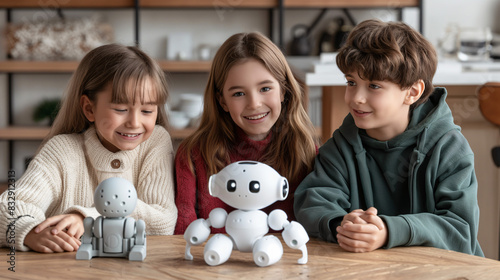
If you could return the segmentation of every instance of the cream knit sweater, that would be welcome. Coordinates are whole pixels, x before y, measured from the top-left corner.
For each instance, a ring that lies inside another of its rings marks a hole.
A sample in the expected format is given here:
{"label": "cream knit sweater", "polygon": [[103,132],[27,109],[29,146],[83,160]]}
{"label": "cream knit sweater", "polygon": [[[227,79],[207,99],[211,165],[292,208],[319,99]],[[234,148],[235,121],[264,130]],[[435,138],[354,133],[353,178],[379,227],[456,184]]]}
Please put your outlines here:
{"label": "cream knit sweater", "polygon": [[[0,247],[13,246],[13,239],[17,250],[25,251],[30,249],[23,244],[28,232],[47,218],[55,215],[79,212],[85,216],[98,217],[100,215],[93,206],[93,194],[99,182],[110,177],[122,177],[132,182],[136,188],[138,196],[137,205],[131,217],[145,220],[147,235],[169,235],[173,233],[176,224],[177,212],[174,199],[173,150],[169,134],[162,126],[156,126],[150,138],[131,151],[110,152],[102,145],[97,137],[95,129],[91,127],[81,134],[72,134],[58,135],[49,140],[31,162],[27,170],[15,184],[15,204],[7,191],[0,196],[0,234],[8,233],[0,238]],[[11,212],[13,205],[15,210]]]}

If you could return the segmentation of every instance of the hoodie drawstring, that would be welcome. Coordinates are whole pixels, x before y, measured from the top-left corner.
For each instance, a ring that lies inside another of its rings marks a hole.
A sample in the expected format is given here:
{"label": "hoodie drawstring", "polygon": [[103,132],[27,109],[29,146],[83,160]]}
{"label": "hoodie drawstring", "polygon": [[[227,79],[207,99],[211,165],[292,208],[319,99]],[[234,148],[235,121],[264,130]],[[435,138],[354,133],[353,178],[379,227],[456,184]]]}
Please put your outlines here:
{"label": "hoodie drawstring", "polygon": [[414,209],[415,205],[413,202],[417,195],[417,189],[416,182],[414,182],[414,178],[416,178],[416,173],[419,167],[423,160],[424,155],[426,155],[422,152],[424,149],[426,140],[426,136],[429,129],[426,125],[417,142],[416,146],[412,152],[410,159],[409,180],[410,207],[411,213],[416,213],[417,209]]}

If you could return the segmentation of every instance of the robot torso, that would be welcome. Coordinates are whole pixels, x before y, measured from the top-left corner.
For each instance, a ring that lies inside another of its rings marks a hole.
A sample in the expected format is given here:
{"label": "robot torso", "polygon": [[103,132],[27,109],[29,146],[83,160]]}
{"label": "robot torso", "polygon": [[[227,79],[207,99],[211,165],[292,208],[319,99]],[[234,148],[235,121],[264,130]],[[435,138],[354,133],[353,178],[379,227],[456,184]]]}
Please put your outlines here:
{"label": "robot torso", "polygon": [[235,244],[236,249],[242,252],[251,252],[254,244],[256,240],[267,234],[269,230],[267,216],[265,212],[258,210],[245,211],[243,210],[233,210],[228,216],[226,222],[226,233],[231,236]]}

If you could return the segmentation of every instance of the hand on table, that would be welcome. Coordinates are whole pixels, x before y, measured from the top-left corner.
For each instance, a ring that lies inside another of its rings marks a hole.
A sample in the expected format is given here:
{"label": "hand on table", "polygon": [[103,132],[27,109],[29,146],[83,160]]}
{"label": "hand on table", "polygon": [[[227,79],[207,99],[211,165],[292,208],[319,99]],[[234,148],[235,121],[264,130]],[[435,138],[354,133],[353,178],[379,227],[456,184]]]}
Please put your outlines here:
{"label": "hand on table", "polygon": [[70,251],[76,251],[79,247],[81,243],[79,239],[84,232],[83,221],[84,217],[80,214],[66,214],[50,217],[29,232],[25,238],[24,244],[34,251],[48,253]]}
{"label": "hand on table", "polygon": [[337,239],[339,246],[346,250],[353,252],[369,252],[377,249],[381,247],[386,243],[387,237],[387,230],[384,222],[377,214],[377,208],[371,207],[365,211],[360,209],[352,211],[352,212],[344,216],[340,226],[337,229]]}

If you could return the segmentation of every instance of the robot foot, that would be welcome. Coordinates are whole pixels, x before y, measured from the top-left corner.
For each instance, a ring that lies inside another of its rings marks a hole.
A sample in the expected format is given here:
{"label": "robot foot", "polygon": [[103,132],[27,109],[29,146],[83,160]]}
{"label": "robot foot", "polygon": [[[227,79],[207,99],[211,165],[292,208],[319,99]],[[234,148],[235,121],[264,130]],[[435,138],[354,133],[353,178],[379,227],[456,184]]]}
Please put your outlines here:
{"label": "robot foot", "polygon": [[129,254],[128,259],[132,261],[142,261],[145,259],[146,255],[146,246],[144,245],[135,245],[132,249]]}
{"label": "robot foot", "polygon": [[92,259],[93,255],[92,245],[90,244],[81,244],[81,245],[77,251],[76,255],[76,259],[79,260],[88,260]]}
{"label": "robot foot", "polygon": [[283,252],[283,248],[281,243],[279,239],[275,236],[269,235],[270,236],[265,236],[258,240],[255,244],[253,250],[253,255],[254,261],[258,266],[262,267],[271,265],[275,263],[281,259]]}
{"label": "robot foot", "polygon": [[210,239],[205,246],[204,253],[204,259],[207,264],[212,266],[219,265],[227,261],[231,253],[233,248],[233,244],[232,240],[228,237],[222,234],[216,234]]}

